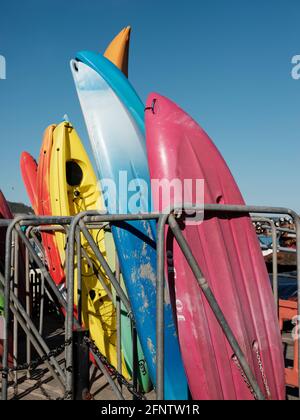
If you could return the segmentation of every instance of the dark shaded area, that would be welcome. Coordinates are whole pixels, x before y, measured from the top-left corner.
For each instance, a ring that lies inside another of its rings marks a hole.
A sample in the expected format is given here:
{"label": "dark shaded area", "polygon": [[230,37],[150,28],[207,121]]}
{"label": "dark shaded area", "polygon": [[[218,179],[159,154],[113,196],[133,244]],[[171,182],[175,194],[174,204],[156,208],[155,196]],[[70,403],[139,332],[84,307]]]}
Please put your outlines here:
{"label": "dark shaded area", "polygon": [[[278,276],[278,280],[279,298],[283,300],[289,300],[295,298],[297,295],[297,276],[296,272],[290,272],[288,273],[282,273]],[[272,276],[270,273],[270,278],[272,282]]]}
{"label": "dark shaded area", "polygon": [[81,168],[77,162],[73,161],[68,161],[66,164],[66,173],[67,181],[68,185],[72,187],[76,187],[80,186],[83,180],[83,172]]}
{"label": "dark shaded area", "polygon": [[32,208],[22,203],[8,202],[8,204],[12,213],[15,215],[18,214],[34,214],[34,212]]}
{"label": "dark shaded area", "polygon": [[[278,272],[281,273],[296,271],[297,267],[296,256],[296,254],[291,254],[280,252],[279,252],[277,256],[278,260]],[[270,255],[265,257],[265,259],[269,274],[270,273],[272,273],[273,269],[272,262],[273,264],[273,256],[271,253]]]}

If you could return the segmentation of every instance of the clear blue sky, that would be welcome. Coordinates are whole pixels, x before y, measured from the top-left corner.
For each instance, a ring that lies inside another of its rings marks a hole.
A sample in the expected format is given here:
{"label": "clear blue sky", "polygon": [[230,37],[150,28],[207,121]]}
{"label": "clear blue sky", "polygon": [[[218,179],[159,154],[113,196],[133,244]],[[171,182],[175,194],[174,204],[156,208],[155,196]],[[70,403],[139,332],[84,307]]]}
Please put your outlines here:
{"label": "clear blue sky", "polygon": [[300,52],[300,0],[85,0],[11,0],[0,4],[0,54],[5,56],[7,61],[7,81],[0,80],[0,133],[1,143],[0,186],[10,200],[28,201],[20,176],[19,163],[20,152],[26,150],[37,156],[40,148],[43,130],[50,124],[59,122],[66,113],[78,129],[86,146],[89,145],[68,62],[78,50],[89,49],[101,52],[122,27],[129,24],[133,27],[130,63],[130,79],[144,101],[150,91],[157,91],[173,99],[191,114],[208,132],[224,155],[248,203],[288,206],[300,211],[299,165],[300,157],[300,82],[291,79],[292,57]]}

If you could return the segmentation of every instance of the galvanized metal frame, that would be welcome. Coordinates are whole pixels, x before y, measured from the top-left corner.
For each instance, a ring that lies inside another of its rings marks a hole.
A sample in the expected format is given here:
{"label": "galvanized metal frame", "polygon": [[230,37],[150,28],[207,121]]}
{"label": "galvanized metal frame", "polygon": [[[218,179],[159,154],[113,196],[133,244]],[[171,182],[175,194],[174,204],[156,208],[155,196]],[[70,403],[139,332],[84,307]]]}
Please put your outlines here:
{"label": "galvanized metal frame", "polygon": [[[67,297],[67,306],[68,310],[66,316],[66,340],[71,340],[73,333],[73,318],[74,296],[74,265],[75,247],[76,235],[79,236],[83,234],[85,238],[112,284],[116,291],[117,298],[122,302],[131,318],[132,318],[132,314],[130,302],[121,287],[119,281],[111,270],[108,264],[103,256],[88,229],[99,229],[99,225],[103,225],[102,220],[96,220],[95,226],[87,226],[83,220],[89,214],[92,216],[100,216],[100,212],[86,212],[78,215],[74,218],[69,230],[69,234],[67,250],[67,288],[68,292]],[[67,391],[71,396],[73,393],[73,372],[72,368],[73,352],[73,347],[66,348],[66,362],[67,370],[66,387]],[[109,382],[118,399],[125,399],[117,385],[110,379]],[[117,356],[119,365],[121,361],[121,340],[119,336],[117,350]],[[98,366],[100,362],[100,368],[107,378],[107,371],[97,357]],[[117,320],[120,320],[120,312],[119,315],[117,313]],[[107,223],[105,219],[103,223]],[[117,329],[121,325],[117,325]],[[108,216],[103,215],[104,218]]]}
{"label": "galvanized metal frame", "polygon": [[[112,225],[121,221],[146,220],[157,220],[157,226],[157,384],[156,391],[158,399],[164,399],[164,309],[165,267],[164,260],[165,238],[165,227],[169,225],[191,268],[198,282],[199,286],[210,304],[247,377],[259,399],[263,399],[264,397],[228,324],[205,279],[193,255],[193,251],[189,248],[174,216],[176,208],[169,214],[109,215],[95,211],[82,213],[73,218],[69,217],[40,217],[30,216],[17,218],[13,221],[0,221],[0,226],[7,227],[5,276],[4,285],[5,306],[4,311],[6,323],[5,327],[8,332],[9,312],[12,300],[18,309],[12,308],[13,313],[35,347],[45,351],[45,344],[42,338],[34,328],[24,308],[20,308],[19,301],[11,289],[10,284],[11,279],[10,264],[12,253],[12,239],[15,231],[25,245],[26,249],[40,269],[48,285],[55,294],[67,314],[66,321],[66,339],[72,338],[73,327],[79,328],[80,324],[74,317],[73,311],[74,303],[74,266],[75,244],[77,244],[77,258],[81,256],[80,235],[83,234],[109,278],[116,291],[118,297],[132,318],[130,302],[122,290],[118,280],[111,270],[89,231],[108,223]],[[67,254],[66,262],[67,268],[66,280],[68,293],[66,303],[52,280],[50,275],[36,254],[27,236],[21,231],[21,226],[34,227],[39,227],[51,230],[55,229],[55,225],[68,229]],[[208,212],[216,215],[220,214],[229,218],[238,217],[249,214],[269,215],[288,215],[294,220],[296,231],[297,251],[298,314],[300,306],[300,219],[297,213],[290,209],[284,208],[257,206],[249,206],[207,205],[200,208],[191,206],[188,208],[196,212]],[[65,388],[71,399],[73,381],[72,373],[72,346],[66,348],[66,359]],[[101,361],[97,360],[100,368],[119,399],[124,398],[120,390],[107,372]],[[8,342],[4,340],[3,367],[8,368]],[[275,293],[275,299],[278,303],[276,280],[278,276],[276,258],[272,265],[275,271],[274,289]],[[7,379],[4,374],[2,381],[2,399],[7,399]],[[261,216],[260,220],[270,224],[272,232],[274,236],[274,227],[270,219]],[[18,316],[18,311],[24,316],[25,322]],[[49,369],[56,373],[50,364]]]}
{"label": "galvanized metal frame", "polygon": [[[15,271],[15,266],[12,274],[11,271],[12,250],[13,248],[12,243],[15,233],[22,240],[34,260],[40,268],[53,292],[59,300],[62,306],[66,306],[65,302],[61,296],[45,266],[41,262],[35,252],[28,238],[21,229],[21,224],[25,226],[33,226],[37,224],[64,224],[70,220],[53,218],[49,222],[49,218],[38,218],[34,216],[20,216],[13,220],[2,225],[7,227],[6,241],[5,264],[4,293],[4,335],[8,338],[10,317],[10,308],[15,318],[29,337],[32,344],[36,349],[39,355],[43,356],[51,351],[41,336],[25,310],[16,296],[11,287],[11,280]],[[55,358],[51,357],[49,363],[47,360],[46,364],[53,377],[57,380],[59,386],[64,390],[65,374]],[[3,351],[2,366],[4,370],[8,370],[8,360],[9,344],[8,339],[4,340]],[[4,372],[2,376],[2,400],[6,400],[8,393],[8,375]],[[15,307],[11,309],[11,299]],[[24,324],[23,319],[26,321]]]}

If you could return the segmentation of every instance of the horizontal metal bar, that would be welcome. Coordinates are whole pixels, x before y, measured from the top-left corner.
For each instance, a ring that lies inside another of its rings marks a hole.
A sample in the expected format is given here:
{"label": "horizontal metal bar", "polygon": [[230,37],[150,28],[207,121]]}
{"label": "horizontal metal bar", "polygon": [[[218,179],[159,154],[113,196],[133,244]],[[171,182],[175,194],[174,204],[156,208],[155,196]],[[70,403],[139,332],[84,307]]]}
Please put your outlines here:
{"label": "horizontal metal bar", "polygon": [[278,247],[278,250],[283,253],[293,254],[297,254],[297,249],[290,248],[284,247]]}
{"label": "horizontal metal bar", "polygon": [[0,227],[7,227],[11,224],[12,220],[8,219],[0,219]]}
{"label": "horizontal metal bar", "polygon": [[[279,232],[284,233],[288,233],[296,237],[296,231],[291,229],[285,228],[276,227],[276,231]],[[264,225],[262,225],[261,228],[266,230],[270,230],[270,226]]]}

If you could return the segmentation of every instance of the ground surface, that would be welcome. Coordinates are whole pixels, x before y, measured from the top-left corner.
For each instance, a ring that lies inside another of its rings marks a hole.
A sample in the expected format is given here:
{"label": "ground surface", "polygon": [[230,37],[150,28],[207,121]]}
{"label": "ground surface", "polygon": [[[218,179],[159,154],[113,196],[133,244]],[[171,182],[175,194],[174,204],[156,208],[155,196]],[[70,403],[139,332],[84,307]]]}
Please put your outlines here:
{"label": "ground surface", "polygon": [[[18,376],[11,374],[10,376],[9,399],[22,400],[53,400],[63,398],[64,392],[53,378],[45,365],[41,365],[29,376],[27,371],[18,372]],[[53,313],[45,317],[43,335],[50,349],[54,349],[64,343],[64,320]],[[117,398],[111,387],[107,382],[102,373],[93,365],[90,372],[91,384],[90,394],[92,399],[97,400],[116,400]],[[293,342],[291,333],[286,332],[283,337],[283,342],[285,346],[285,351],[286,365],[290,367],[293,363]],[[287,392],[289,400],[298,400],[298,389],[289,388]],[[133,398],[131,394],[123,388],[125,400],[129,400]],[[58,359],[62,367],[64,367],[64,352]],[[149,400],[155,400],[155,393],[153,392],[146,396]],[[26,349],[26,341],[21,341],[20,344],[21,349]],[[32,359],[37,358],[33,352]]]}
{"label": "ground surface", "polygon": [[[27,372],[26,371],[18,373],[18,378],[17,385],[14,386],[14,378],[11,374],[10,380],[9,399],[22,400],[53,400],[63,398],[63,392],[60,388],[58,383],[54,381],[51,375],[45,365],[41,365],[33,374],[29,380],[27,377]],[[116,400],[117,398],[113,391],[99,370],[94,367],[94,365],[91,369],[91,395],[93,400]],[[293,358],[293,343],[290,337],[290,333],[285,335],[283,340],[286,346],[286,355],[287,363],[291,363]],[[59,329],[51,333],[49,340],[53,343],[58,343],[63,341],[63,329]],[[298,400],[298,389],[288,389],[288,400]],[[124,390],[124,396],[126,400],[132,399],[132,395]],[[147,396],[147,399],[154,400],[155,398],[155,393],[153,392]],[[61,358],[60,362],[63,367],[64,364],[64,359]]]}

